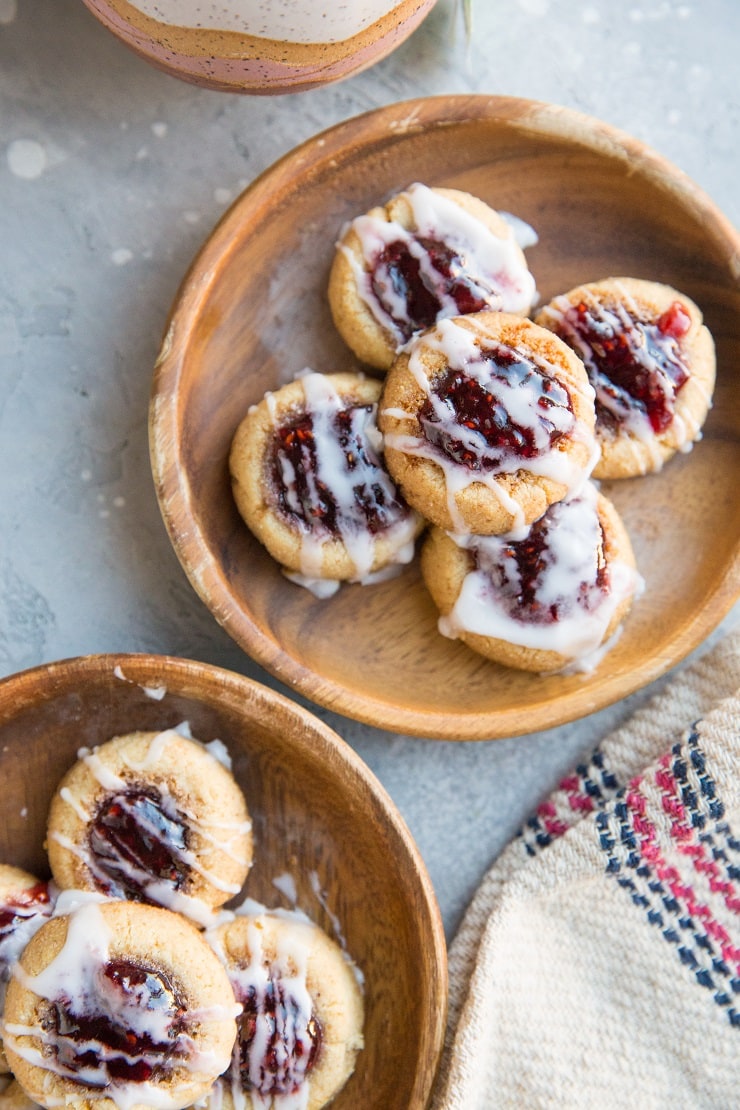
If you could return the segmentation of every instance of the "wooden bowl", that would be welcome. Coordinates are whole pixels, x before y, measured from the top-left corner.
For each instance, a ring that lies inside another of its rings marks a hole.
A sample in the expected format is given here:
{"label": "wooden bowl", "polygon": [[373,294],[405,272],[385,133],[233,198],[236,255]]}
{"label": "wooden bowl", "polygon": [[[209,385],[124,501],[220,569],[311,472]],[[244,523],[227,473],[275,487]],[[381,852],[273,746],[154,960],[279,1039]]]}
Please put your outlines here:
{"label": "wooden bowl", "polygon": [[254,826],[255,859],[244,893],[269,906],[293,906],[278,892],[272,880],[288,872],[295,880],[298,906],[332,935],[337,929],[365,978],[365,1042],[355,1073],[332,1106],[406,1110],[425,1106],[438,1060],[446,1011],[446,955],[440,916],[427,873],[401,817],[377,780],[339,736],[308,712],[261,685],[221,669],[185,660],[148,655],[101,655],[73,659],[25,671],[0,682],[0,781],[3,785],[0,859],[42,876],[49,873],[43,848],[48,808],[56,786],[80,749],[136,729],[161,730],[188,720],[193,735],[205,742],[219,738],[231,752],[234,772],[245,794]]}
{"label": "wooden bowl", "polygon": [[[151,418],[152,463],[160,504],[175,549],[197,592],[234,639],[269,671],[323,706],[392,731],[453,739],[493,738],[554,726],[596,710],[654,680],[699,644],[730,609],[740,584],[740,500],[735,489],[740,462],[740,238],[715,206],[685,175],[634,139],[588,117],[557,107],[514,99],[462,96],[420,100],[387,107],[341,124],[299,147],[256,180],[223,218],[192,265],[173,308],[154,378]],[[592,674],[544,677],[503,669],[436,633],[437,614],[414,565],[397,580],[371,587],[347,586],[327,602],[288,582],[241,522],[231,495],[227,467],[230,439],[249,405],[308,365],[321,372],[357,367],[333,327],[326,300],[327,275],[342,223],[415,180],[467,190],[531,223],[540,240],[527,254],[543,302],[577,284],[610,275],[648,278],[672,284],[700,304],[718,347],[718,385],[703,439],[690,454],[676,456],[659,475],[603,485],[627,524],[647,589],[627,619],[621,639]]]}

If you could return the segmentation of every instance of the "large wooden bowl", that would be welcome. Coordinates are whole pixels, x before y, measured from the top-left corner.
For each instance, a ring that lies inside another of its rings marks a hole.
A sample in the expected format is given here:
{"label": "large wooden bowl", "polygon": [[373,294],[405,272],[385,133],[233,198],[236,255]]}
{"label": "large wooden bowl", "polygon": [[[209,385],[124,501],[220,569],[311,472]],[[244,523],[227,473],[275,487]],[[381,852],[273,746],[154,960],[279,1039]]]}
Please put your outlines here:
{"label": "large wooden bowl", "polygon": [[[520,100],[465,95],[397,104],[348,121],[311,140],[274,165],[236,201],[196,258],[175,302],[155,375],[151,413],[151,452],[158,497],[174,547],[197,592],[234,639],[269,671],[324,706],[387,729],[433,737],[473,739],[511,735],[559,724],[601,708],[656,678],[698,645],[728,611],[740,588],[740,498],[736,493],[740,459],[740,239],[724,217],[687,177],[637,141],[595,120],[565,109]],[[326,301],[327,274],[341,224],[414,180],[465,189],[533,224],[540,243],[527,253],[543,301],[580,283],[610,275],[643,277],[670,283],[697,301],[716,340],[719,369],[715,403],[702,440],[690,454],[677,456],[655,477],[603,484],[625,519],[647,587],[616,645],[592,675],[539,677],[498,667],[436,633],[437,614],[414,567],[395,581],[372,587],[349,587],[323,602],[288,581],[240,521],[230,491],[226,460],[232,435],[250,404],[306,366],[326,372],[356,365],[334,330]]]}
{"label": "large wooden bowl", "polygon": [[146,655],[89,656],[39,667],[0,681],[0,782],[3,786],[0,826],[0,862],[12,863],[39,875],[49,874],[43,847],[49,802],[59,781],[80,749],[136,729],[161,730],[188,721],[193,735],[205,742],[219,738],[231,753],[235,774],[244,791],[254,824],[255,860],[244,893],[269,906],[291,906],[272,881],[288,873],[296,884],[298,906],[332,935],[341,929],[341,939],[365,976],[365,1049],[360,1053],[355,1074],[333,1104],[339,1110],[354,1107],[401,1110],[425,1106],[440,1052],[446,1009],[446,956],[440,916],[427,873],[401,817],[377,780],[338,735],[306,711],[263,686],[221,669],[179,659]]}

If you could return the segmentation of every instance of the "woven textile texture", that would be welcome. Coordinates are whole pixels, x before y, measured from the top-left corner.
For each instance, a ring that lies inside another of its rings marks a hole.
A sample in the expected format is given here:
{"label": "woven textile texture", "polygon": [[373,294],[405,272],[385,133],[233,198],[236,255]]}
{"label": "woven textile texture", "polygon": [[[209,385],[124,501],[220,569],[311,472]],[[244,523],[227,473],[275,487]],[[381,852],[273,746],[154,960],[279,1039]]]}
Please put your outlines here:
{"label": "woven textile texture", "polygon": [[432,1110],[487,1110],[515,1108],[723,1110],[740,1104],[740,632],[735,632],[673,678],[664,690],[607,739],[543,802],[483,879],[450,950],[450,1023]]}

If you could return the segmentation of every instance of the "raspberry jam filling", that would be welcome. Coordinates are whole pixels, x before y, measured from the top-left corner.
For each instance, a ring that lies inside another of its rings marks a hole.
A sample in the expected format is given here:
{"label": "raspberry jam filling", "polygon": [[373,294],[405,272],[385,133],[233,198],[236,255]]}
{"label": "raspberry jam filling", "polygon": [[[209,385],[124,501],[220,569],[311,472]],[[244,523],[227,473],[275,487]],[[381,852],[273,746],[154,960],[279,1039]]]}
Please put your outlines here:
{"label": "raspberry jam filling", "polygon": [[[419,419],[425,439],[449,459],[473,471],[496,471],[512,459],[530,460],[552,449],[564,433],[571,422],[553,419],[555,409],[572,417],[573,411],[570,395],[565,387],[521,354],[503,346],[482,349],[480,354],[488,372],[483,376],[472,377],[457,369],[450,368],[432,383],[432,395],[426,398],[420,410]],[[512,393],[519,403],[509,404]]]}
{"label": "raspberry jam filling", "polygon": [[[447,303],[453,302],[458,314],[468,314],[496,305],[500,298],[496,290],[482,278],[474,279],[464,257],[443,242],[431,238],[419,237],[408,241],[397,240],[388,244],[372,261],[370,285],[374,296],[396,326],[405,342],[417,331],[432,326]],[[399,313],[396,306],[405,304],[405,312]],[[428,264],[424,266],[419,256],[421,252]],[[386,290],[392,290],[393,298],[387,295]]]}
{"label": "raspberry jam filling", "polygon": [[21,921],[38,913],[48,916],[51,911],[51,897],[47,883],[40,882],[30,888],[13,892],[4,902],[0,902],[0,946],[5,937],[11,933]]}
{"label": "raspberry jam filling", "polygon": [[0,901],[0,1015],[3,1009],[6,988],[11,968],[32,936],[52,913],[54,901],[47,882],[40,882],[29,888],[15,891],[5,897],[5,901]]}
{"label": "raspberry jam filling", "polygon": [[617,311],[611,311],[602,305],[582,301],[564,311],[562,325],[555,329],[583,358],[595,389],[597,418],[603,423],[614,428],[625,424],[635,410],[644,413],[653,432],[659,434],[667,429],[673,418],[676,395],[688,380],[689,373],[680,342],[691,326],[691,318],[680,301],[674,301],[664,313],[654,320],[641,318],[622,307]]}
{"label": "raspberry jam filling", "polygon": [[188,825],[171,801],[154,788],[148,786],[110,794],[103,799],[90,825],[89,848],[95,860],[99,886],[112,896],[147,901],[146,888],[152,881],[165,883],[179,891],[189,879],[189,869],[183,857],[188,844]]}
{"label": "raspberry jam filling", "polygon": [[552,505],[522,539],[509,536],[450,536],[466,556],[459,593],[450,612],[440,618],[439,631],[454,639],[470,633],[533,651],[555,653],[556,658],[542,659],[543,666],[565,665],[588,671],[594,667],[607,647],[615,619],[642,587],[642,581],[635,569],[629,550],[621,550],[618,532],[611,537],[607,505],[601,503],[595,485],[587,482],[580,494]]}
{"label": "raspberry jam filling", "polygon": [[552,545],[552,537],[562,515],[562,510],[556,505],[532,525],[526,538],[520,541],[499,541],[500,549],[496,560],[485,560],[492,584],[497,593],[505,602],[511,616],[516,620],[546,624],[558,622],[575,605],[587,611],[594,608],[609,586],[608,568],[604,551],[605,540],[602,525],[598,521],[598,535],[593,554],[593,563],[584,563],[580,570],[589,575],[576,582],[571,579],[567,589],[553,591],[546,578],[557,570],[555,565],[557,557]]}
{"label": "raspberry jam filling", "polygon": [[119,1083],[142,1083],[166,1077],[188,1053],[185,1008],[175,988],[164,973],[124,959],[115,959],[101,966],[96,985],[98,996],[87,996],[74,1002],[65,997],[54,1000],[49,1006],[44,1023],[45,1032],[49,1035],[60,1073],[74,1076],[81,1085],[93,1088],[102,1088],[112,1081]]}
{"label": "raspberry jam filling", "polygon": [[253,1090],[263,1097],[287,1095],[297,1092],[315,1065],[322,1046],[323,1032],[321,1024],[313,1010],[307,1012],[290,992],[281,979],[270,977],[263,988],[249,987],[243,1000],[243,1013],[238,1022],[238,1039],[236,1048],[241,1085],[246,1090]]}
{"label": "raspberry jam filling", "polygon": [[364,405],[339,410],[331,414],[328,441],[325,428],[318,434],[312,411],[302,412],[276,429],[273,438],[270,474],[279,509],[284,516],[298,521],[310,531],[318,525],[333,536],[340,537],[347,527],[364,528],[372,535],[380,534],[409,513],[408,509],[384,470],[368,436],[369,427],[374,425],[374,406]]}

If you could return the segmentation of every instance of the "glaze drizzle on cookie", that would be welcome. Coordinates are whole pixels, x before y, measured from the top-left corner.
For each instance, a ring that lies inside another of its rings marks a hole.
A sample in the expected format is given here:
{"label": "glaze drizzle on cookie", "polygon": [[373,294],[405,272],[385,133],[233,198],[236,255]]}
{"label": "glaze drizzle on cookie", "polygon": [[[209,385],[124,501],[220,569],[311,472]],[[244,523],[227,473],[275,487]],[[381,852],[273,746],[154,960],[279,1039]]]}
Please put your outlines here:
{"label": "glaze drizzle on cookie", "polygon": [[[389,433],[385,436],[387,445],[405,453],[430,459],[443,469],[449,512],[458,532],[467,532],[456,504],[456,494],[474,482],[480,482],[494,492],[514,521],[513,530],[523,528],[522,508],[497,480],[498,476],[525,470],[562,483],[570,495],[578,490],[588,476],[598,453],[592,431],[575,416],[570,391],[557,377],[557,368],[519,349],[492,341],[449,318],[410,346],[409,370],[424,396],[418,419],[420,434]],[[589,443],[593,460],[588,467],[574,463],[557,445],[566,437]],[[443,353],[448,370],[430,378],[420,355],[422,348]],[[409,414],[399,409],[386,409],[388,415],[405,420]]]}
{"label": "glaze drizzle on cookie", "polygon": [[250,821],[206,820],[187,806],[185,798],[175,795],[161,775],[151,778],[170,741],[176,741],[179,734],[171,729],[152,735],[145,760],[135,763],[129,759],[126,775],[120,775],[104,764],[95,750],[81,749],[78,755],[105,792],[90,809],[65,786],[59,791],[63,802],[72,807],[87,829],[87,837],[79,843],[53,828],[48,836],[82,860],[98,890],[110,896],[143,901],[177,911],[205,924],[212,914],[205,902],[188,894],[190,876],[200,874],[216,889],[229,896],[238,893],[241,884],[225,882],[221,875],[203,864],[203,853],[197,850],[198,843],[222,852],[245,868],[250,861],[244,857],[244,836],[251,827]]}
{"label": "glaze drizzle on cookie", "polygon": [[361,259],[343,247],[354,273],[358,292],[380,326],[387,330],[399,346],[408,341],[412,335],[445,317],[488,309],[527,313],[535,297],[535,285],[510,227],[507,236],[498,236],[456,202],[418,182],[402,193],[412,211],[413,230],[407,230],[400,223],[365,214],[350,223],[361,244]]}
{"label": "glaze drizzle on cookie", "polygon": [[608,428],[624,428],[642,439],[664,433],[674,418],[676,396],[688,380],[690,372],[680,343],[691,327],[691,316],[680,301],[674,301],[666,312],[649,319],[644,306],[639,305],[623,286],[619,286],[620,299],[608,302],[586,292],[576,304],[565,296],[557,297],[548,307],[548,314],[553,317],[551,328],[576,351],[583,361],[596,392],[597,420]]}
{"label": "glaze drizzle on cookie", "polygon": [[381,534],[392,539],[396,553],[391,566],[408,563],[413,556],[417,522],[382,464],[382,441],[376,425],[376,405],[352,405],[337,392],[326,375],[310,373],[301,377],[306,406],[287,422],[273,409],[276,426],[271,457],[268,464],[270,480],[280,512],[298,527],[301,539],[301,573],[308,579],[322,576],[323,546],[329,539],[341,539],[355,566],[355,580],[362,581],[370,574],[375,557],[375,537]]}
{"label": "glaze drizzle on cookie", "polygon": [[55,893],[48,883],[40,881],[29,887],[16,890],[0,898],[0,1015],[3,1008],[8,978],[12,967],[31,938],[53,911],[55,899]]}
{"label": "glaze drizzle on cookie", "polygon": [[66,938],[60,951],[39,974],[31,975],[18,963],[12,973],[22,986],[43,1001],[37,1026],[6,1022],[5,1039],[16,1055],[47,1072],[91,1090],[103,1090],[123,1110],[134,1105],[169,1106],[166,1094],[156,1085],[181,1067],[193,1072],[202,1067],[205,1058],[193,1038],[199,1022],[204,1019],[230,1017],[236,1012],[235,1004],[224,1000],[223,1012],[212,1009],[207,1012],[190,1011],[177,985],[162,968],[112,954],[112,935],[98,903],[92,901],[78,907],[68,916]]}
{"label": "glaze drizzle on cookie", "polygon": [[288,1110],[303,1110],[308,1104],[310,1075],[320,1059],[324,1033],[307,985],[308,949],[295,939],[271,960],[264,951],[262,929],[254,921],[246,923],[249,960],[239,963],[227,959],[215,939],[211,940],[225,965],[237,1000],[242,1003],[243,1011],[237,1023],[238,1031],[230,1070],[223,1080],[231,1094],[236,1110],[254,1105],[252,1096],[270,1107],[273,1097]]}
{"label": "glaze drizzle on cookie", "polygon": [[527,648],[556,652],[570,660],[588,661],[601,645],[618,606],[635,593],[640,581],[634,568],[617,560],[607,560],[603,529],[597,509],[597,489],[589,482],[578,496],[551,506],[522,539],[505,536],[451,536],[455,543],[469,553],[471,565],[451,613],[440,619],[439,628],[442,634],[456,639],[462,631],[502,640]]}

